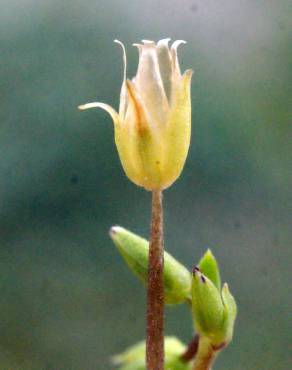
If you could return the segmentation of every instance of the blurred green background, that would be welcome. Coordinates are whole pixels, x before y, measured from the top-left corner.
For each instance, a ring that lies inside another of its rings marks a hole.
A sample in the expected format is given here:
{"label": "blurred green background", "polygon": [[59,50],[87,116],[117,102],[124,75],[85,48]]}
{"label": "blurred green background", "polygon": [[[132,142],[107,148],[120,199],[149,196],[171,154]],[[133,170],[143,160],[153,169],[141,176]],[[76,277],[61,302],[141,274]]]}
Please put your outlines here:
{"label": "blurred green background", "polygon": [[[0,177],[0,370],[111,370],[110,357],[144,337],[145,293],[140,284],[131,276],[108,237],[108,230],[112,224],[120,224],[146,237],[149,230],[150,194],[136,187],[124,177],[114,145],[111,119],[101,110],[78,112],[76,106],[85,102],[99,100],[117,107],[122,76],[122,53],[112,41],[117,38],[125,42],[128,52],[130,77],[136,72],[137,52],[130,44],[144,38],[157,40],[165,37],[188,40],[188,44],[179,50],[182,69],[191,68],[195,70],[192,87],[193,121],[192,145],[183,174],[173,187],[165,192],[165,213],[166,249],[191,268],[209,246],[219,260],[224,280],[228,282],[239,304],[239,313],[233,343],[218,360],[215,370],[287,370],[291,365],[289,356],[291,296],[290,278],[292,230],[291,164],[292,154],[291,106],[291,32],[290,1],[188,0],[135,1],[93,0],[38,1],[34,0],[1,0],[0,31]],[[166,310],[166,333],[188,341],[193,333],[188,308],[181,306]]]}

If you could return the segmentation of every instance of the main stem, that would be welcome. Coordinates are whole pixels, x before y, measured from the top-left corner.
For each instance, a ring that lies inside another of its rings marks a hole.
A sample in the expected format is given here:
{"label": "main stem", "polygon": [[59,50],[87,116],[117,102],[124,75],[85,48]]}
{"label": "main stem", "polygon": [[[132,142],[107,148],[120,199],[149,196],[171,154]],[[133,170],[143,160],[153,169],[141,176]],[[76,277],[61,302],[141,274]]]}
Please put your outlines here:
{"label": "main stem", "polygon": [[164,296],[163,273],[164,264],[163,257],[163,215],[162,192],[155,189],[152,193],[151,231],[150,236],[148,274],[147,297],[147,324],[146,347],[146,358],[147,370],[164,370]]}

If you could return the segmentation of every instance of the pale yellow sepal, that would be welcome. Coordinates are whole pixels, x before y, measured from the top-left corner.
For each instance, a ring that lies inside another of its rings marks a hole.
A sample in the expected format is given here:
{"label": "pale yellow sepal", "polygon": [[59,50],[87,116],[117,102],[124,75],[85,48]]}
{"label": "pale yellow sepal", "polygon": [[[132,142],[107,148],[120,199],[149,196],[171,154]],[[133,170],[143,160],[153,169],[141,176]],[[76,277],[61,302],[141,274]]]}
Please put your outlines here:
{"label": "pale yellow sepal", "polygon": [[193,72],[192,70],[187,70],[181,78],[181,80],[178,84],[175,95],[174,94],[168,121],[165,132],[163,136],[166,148],[165,149],[166,153],[163,171],[164,175],[163,182],[163,188],[170,186],[179,176],[182,172],[189,148],[191,136],[191,100],[190,91],[191,79]]}

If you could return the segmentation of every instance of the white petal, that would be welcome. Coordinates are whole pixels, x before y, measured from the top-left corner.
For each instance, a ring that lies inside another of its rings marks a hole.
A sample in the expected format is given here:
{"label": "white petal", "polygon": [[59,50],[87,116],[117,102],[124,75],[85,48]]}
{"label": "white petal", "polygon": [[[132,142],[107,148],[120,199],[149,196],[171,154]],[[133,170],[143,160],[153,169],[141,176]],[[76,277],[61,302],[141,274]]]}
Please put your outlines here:
{"label": "white petal", "polygon": [[135,86],[140,95],[146,110],[152,117],[152,121],[157,124],[161,124],[166,121],[166,116],[168,109],[168,104],[160,72],[157,49],[155,42],[144,40],[144,45],[136,44],[139,50],[139,61],[137,73],[134,80]]}
{"label": "white petal", "polygon": [[167,47],[168,49],[168,45],[171,39],[169,38],[164,38],[166,39],[162,39],[157,42],[157,46],[159,47],[163,45]]}
{"label": "white petal", "polygon": [[159,41],[158,40],[157,47],[158,59],[160,71],[164,87],[164,88],[168,101],[170,101],[171,91],[171,83],[172,71],[171,60],[171,56],[168,44],[169,44],[170,38],[166,38]]}
{"label": "white petal", "polygon": [[181,76],[179,64],[177,54],[177,50],[178,46],[182,44],[186,44],[186,41],[182,40],[177,40],[172,44],[171,49],[172,63],[173,69],[173,73],[178,74],[176,75]]}
{"label": "white petal", "polygon": [[122,49],[123,53],[123,61],[124,65],[123,78],[123,82],[127,81],[126,80],[127,63],[126,51],[125,48],[124,44],[120,41],[116,39],[115,41],[114,39],[114,42],[120,45]]}
{"label": "white petal", "polygon": [[133,43],[132,45],[136,47],[140,50],[140,48],[144,45],[137,43]]}
{"label": "white petal", "polygon": [[150,40],[143,40],[141,41],[145,44],[150,44],[155,45],[155,42]]}
{"label": "white petal", "polygon": [[177,50],[178,46],[182,44],[186,44],[186,41],[182,40],[178,40],[174,41],[171,47],[173,49]]}

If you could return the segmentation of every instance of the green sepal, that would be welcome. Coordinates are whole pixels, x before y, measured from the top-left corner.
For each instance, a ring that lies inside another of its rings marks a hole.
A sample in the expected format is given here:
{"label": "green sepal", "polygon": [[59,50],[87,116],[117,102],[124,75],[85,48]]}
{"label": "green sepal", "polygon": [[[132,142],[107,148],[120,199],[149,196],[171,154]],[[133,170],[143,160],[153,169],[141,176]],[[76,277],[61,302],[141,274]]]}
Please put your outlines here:
{"label": "green sepal", "polygon": [[221,282],[220,273],[217,262],[215,258],[210,249],[209,248],[201,259],[198,265],[201,272],[212,281],[219,291],[221,290]]}
{"label": "green sepal", "polygon": [[[113,357],[113,361],[119,368],[119,370],[146,370],[145,361],[145,341],[141,341],[127,349],[123,353]],[[180,358],[184,351],[185,351],[186,347],[180,340],[175,337],[170,336],[165,338],[165,370],[191,370],[190,364],[183,363]]]}
{"label": "green sepal", "polygon": [[[119,226],[111,227],[110,235],[114,243],[130,269],[145,285],[147,283],[148,265],[149,241]],[[169,254],[164,251],[164,281],[165,303],[170,304],[179,304],[191,300],[191,274],[186,268]]]}
{"label": "green sepal", "polygon": [[[234,297],[232,296],[226,283],[223,286],[222,290],[218,289],[220,285],[220,275],[217,263],[211,251],[207,251],[201,260],[198,266],[193,269],[192,286],[192,309],[194,325],[200,337],[207,338],[214,347],[227,345],[231,341],[233,334],[233,330],[237,312],[237,307]],[[204,274],[202,270],[204,268]]]}
{"label": "green sepal", "polygon": [[224,318],[224,308],[221,296],[219,291],[212,281],[206,276],[196,267],[193,271],[192,286],[192,310],[195,327],[199,335],[209,337],[215,345],[220,344],[222,340],[222,333]]}
{"label": "green sepal", "polygon": [[222,298],[224,306],[224,328],[225,332],[226,342],[230,342],[232,338],[233,334],[235,319],[236,321],[237,311],[237,306],[234,298],[230,292],[229,289],[227,282],[223,285],[222,292]]}

